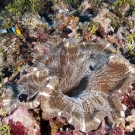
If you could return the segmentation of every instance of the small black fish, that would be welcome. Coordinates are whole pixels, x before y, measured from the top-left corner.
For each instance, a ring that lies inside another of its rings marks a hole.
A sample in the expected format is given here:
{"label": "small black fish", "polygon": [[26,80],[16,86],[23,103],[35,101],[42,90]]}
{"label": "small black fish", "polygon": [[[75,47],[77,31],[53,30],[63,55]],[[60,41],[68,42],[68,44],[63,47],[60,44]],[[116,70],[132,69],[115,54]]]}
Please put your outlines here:
{"label": "small black fish", "polygon": [[86,22],[90,22],[90,17],[88,16],[79,16],[79,22],[83,22],[82,23]]}
{"label": "small black fish", "polygon": [[27,37],[26,39],[29,43],[36,42],[37,42],[37,39],[33,37]]}
{"label": "small black fish", "polygon": [[25,43],[23,43],[22,46],[23,48],[28,49],[30,47]]}
{"label": "small black fish", "polygon": [[49,1],[46,3],[46,7],[51,8],[54,4],[50,1]]}
{"label": "small black fish", "polygon": [[45,18],[46,22],[47,20],[48,25],[52,25],[53,24],[53,20],[47,15],[49,14],[44,11],[43,11],[39,13],[40,16]]}
{"label": "small black fish", "polygon": [[24,57],[22,58],[27,60],[28,58],[28,56],[22,56]]}
{"label": "small black fish", "polygon": [[24,102],[22,101],[27,102],[27,99],[28,95],[26,94],[21,94],[20,96],[19,94],[18,100],[19,98],[20,102]]}
{"label": "small black fish", "polygon": [[135,64],[135,55],[133,58],[129,60],[130,63]]}
{"label": "small black fish", "polygon": [[27,61],[27,62],[29,66],[32,66],[34,63],[30,60]]}
{"label": "small black fish", "polygon": [[90,66],[89,67],[92,72],[94,69],[94,67]]}
{"label": "small black fish", "polygon": [[2,72],[4,78],[9,77],[11,76],[13,72],[8,69],[10,68],[7,67],[3,69]]}
{"label": "small black fish", "polygon": [[54,9],[53,11],[52,7],[54,4],[50,1],[48,1],[45,5],[44,9],[47,13],[52,14],[54,13]]}
{"label": "small black fish", "polygon": [[26,75],[27,73],[27,71],[26,70],[22,70],[24,71],[21,73]]}

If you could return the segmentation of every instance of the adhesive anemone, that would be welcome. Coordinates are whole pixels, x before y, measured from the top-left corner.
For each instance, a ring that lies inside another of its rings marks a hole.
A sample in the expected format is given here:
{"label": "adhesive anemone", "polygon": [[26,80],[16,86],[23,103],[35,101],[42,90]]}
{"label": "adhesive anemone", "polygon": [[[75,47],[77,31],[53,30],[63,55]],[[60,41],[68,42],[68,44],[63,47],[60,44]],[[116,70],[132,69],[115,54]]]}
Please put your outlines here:
{"label": "adhesive anemone", "polygon": [[41,86],[42,82],[47,75],[49,71],[45,70],[41,72],[39,71],[34,71],[28,74],[21,77],[17,84],[10,86],[8,85],[5,93],[4,94],[3,102],[3,106],[6,111],[7,114],[11,114],[18,106],[26,107],[24,108],[30,109],[38,107],[40,103],[40,98],[39,93],[38,95],[40,88],[40,84]]}
{"label": "adhesive anemone", "polygon": [[123,108],[120,99],[119,94],[125,90],[129,85],[133,79],[133,76],[135,71],[131,64],[119,54],[113,54],[114,49],[108,44],[103,41],[99,43],[84,43],[86,42],[79,43],[75,41],[71,41],[67,40],[60,44],[50,52],[43,56],[38,56],[35,61],[39,67],[44,65],[49,69],[49,73],[46,79],[47,83],[44,83],[43,90],[38,94],[42,95],[41,100],[41,108],[43,111],[43,118],[51,118],[57,116],[62,116],[67,118],[69,123],[74,125],[76,129],[81,130],[87,132],[90,130],[96,129],[104,118],[106,116],[108,116],[112,125],[116,123],[121,121],[121,119],[125,117]]}
{"label": "adhesive anemone", "polygon": [[[79,42],[74,39],[70,39],[64,40],[49,52],[44,55],[37,56],[34,60],[34,67],[36,66],[37,70],[22,76],[16,85],[17,93],[14,88],[7,90],[3,103],[5,109],[10,112],[14,110],[16,106],[23,106],[29,108],[36,108],[40,103],[43,113],[42,117],[46,119],[55,117],[60,116],[66,117],[69,123],[74,125],[77,130],[81,130],[87,132],[90,130],[97,129],[100,124],[105,117],[108,116],[111,126],[120,121],[125,117],[124,112],[119,95],[129,87],[133,80],[135,71],[131,64],[124,58],[118,53],[114,53],[114,48],[109,44],[103,41],[97,43],[91,42]],[[31,71],[28,68],[27,71]]]}

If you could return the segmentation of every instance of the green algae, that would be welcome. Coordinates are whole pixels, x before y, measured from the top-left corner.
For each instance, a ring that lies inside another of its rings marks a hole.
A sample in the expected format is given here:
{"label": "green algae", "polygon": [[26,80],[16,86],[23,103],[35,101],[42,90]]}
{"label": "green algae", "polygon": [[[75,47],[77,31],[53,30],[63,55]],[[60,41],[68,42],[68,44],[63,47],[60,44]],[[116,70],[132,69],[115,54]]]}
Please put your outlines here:
{"label": "green algae", "polygon": [[8,28],[11,27],[16,24],[17,21],[21,19],[20,18],[24,13],[28,12],[32,12],[37,13],[41,10],[42,10],[44,6],[43,1],[44,0],[13,0],[13,1],[6,6],[5,5],[5,10],[2,11],[0,17],[1,15],[0,20],[2,22],[4,22],[4,27]]}
{"label": "green algae", "polygon": [[129,55],[132,55],[130,56],[135,55],[135,53],[133,49],[134,49],[134,45],[133,44],[135,37],[135,35],[133,34],[131,34],[126,37],[126,41],[129,45],[128,44],[127,48],[129,51]]}
{"label": "green algae", "polygon": [[99,28],[99,23],[97,22],[91,22],[88,28],[88,32],[89,30],[93,35]]}
{"label": "green algae", "polygon": [[134,4],[133,0],[118,0],[114,2],[113,5],[115,6],[120,5],[118,6],[122,6],[122,4],[127,3],[131,5],[131,6],[135,6],[135,2]]}
{"label": "green algae", "polygon": [[21,16],[19,15],[27,11],[35,12],[36,13],[40,11],[43,6],[42,5],[42,1],[40,0],[13,0],[13,2],[9,4],[5,7],[5,9],[12,13],[15,13],[16,16]]}
{"label": "green algae", "polygon": [[130,9],[134,9],[135,7],[135,2],[132,0],[117,0],[117,1],[113,3],[113,5],[115,8],[115,13],[120,17],[122,17],[126,15],[124,14],[123,13],[123,12],[126,6],[127,8],[129,6]]}
{"label": "green algae", "polygon": [[0,135],[12,135],[10,131],[10,127],[8,125],[4,124],[3,125],[0,121]]}

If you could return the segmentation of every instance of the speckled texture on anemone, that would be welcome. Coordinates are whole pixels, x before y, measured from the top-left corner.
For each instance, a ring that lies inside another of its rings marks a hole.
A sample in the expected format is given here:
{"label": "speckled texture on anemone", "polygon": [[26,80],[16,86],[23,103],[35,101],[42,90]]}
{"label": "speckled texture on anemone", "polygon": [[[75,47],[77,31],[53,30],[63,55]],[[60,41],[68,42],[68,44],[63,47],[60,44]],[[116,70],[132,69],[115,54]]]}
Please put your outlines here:
{"label": "speckled texture on anemone", "polygon": [[12,113],[18,106],[20,106],[24,107],[28,109],[35,108],[40,105],[40,95],[38,95],[41,83],[45,79],[48,73],[47,69],[45,72],[45,70],[41,72],[39,71],[34,71],[21,77],[17,84],[11,86],[7,86],[7,88],[4,94],[3,102],[3,106],[7,113],[8,114]]}
{"label": "speckled texture on anemone", "polygon": [[127,88],[132,80],[135,71],[131,64],[118,53],[113,53],[114,51],[113,47],[102,40],[100,43],[84,43],[86,42],[79,43],[74,40],[73,41],[67,40],[58,45],[58,46],[44,56],[38,56],[34,61],[39,67],[45,65],[49,69],[49,73],[45,83],[42,90],[39,94],[42,95],[41,100],[41,108],[43,111],[43,116],[44,118],[48,117],[61,116],[68,118],[69,123],[74,124],[77,129],[84,131],[88,131],[97,128],[106,115],[108,116],[112,124],[119,122],[121,118],[125,117],[124,112],[120,99],[119,94]]}

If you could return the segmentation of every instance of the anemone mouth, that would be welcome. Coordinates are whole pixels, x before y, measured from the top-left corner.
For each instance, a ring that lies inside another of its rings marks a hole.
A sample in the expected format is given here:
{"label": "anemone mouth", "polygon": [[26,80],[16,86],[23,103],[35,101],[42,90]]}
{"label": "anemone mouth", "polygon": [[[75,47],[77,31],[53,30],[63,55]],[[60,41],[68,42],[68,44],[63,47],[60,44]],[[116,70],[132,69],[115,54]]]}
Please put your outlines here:
{"label": "anemone mouth", "polygon": [[66,95],[69,97],[76,97],[82,93],[86,88],[88,84],[89,78],[88,76],[81,78],[81,80],[75,84],[76,85],[71,88],[71,89],[65,91],[67,92],[63,94]]}

